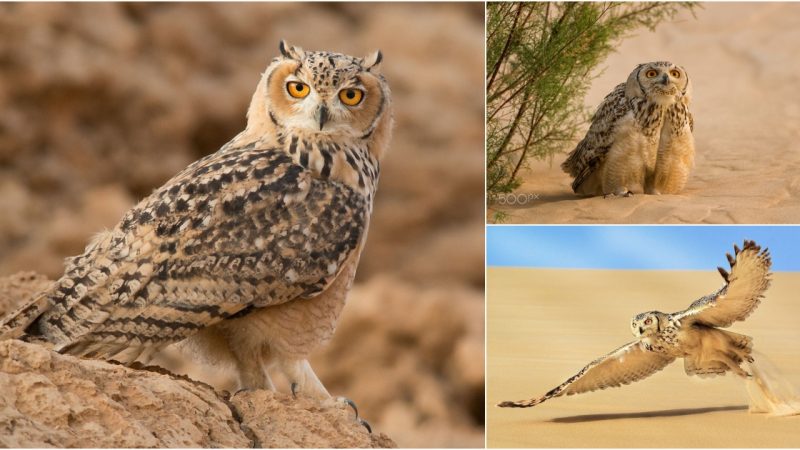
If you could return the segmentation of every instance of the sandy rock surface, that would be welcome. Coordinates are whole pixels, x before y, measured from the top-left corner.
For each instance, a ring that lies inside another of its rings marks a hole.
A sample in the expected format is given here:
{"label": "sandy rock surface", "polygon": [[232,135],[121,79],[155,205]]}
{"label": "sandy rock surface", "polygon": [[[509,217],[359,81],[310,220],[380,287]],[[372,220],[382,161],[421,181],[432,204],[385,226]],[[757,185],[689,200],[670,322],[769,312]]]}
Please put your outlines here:
{"label": "sandy rock surface", "polygon": [[509,214],[507,223],[711,223],[800,223],[800,97],[797,93],[800,69],[800,3],[704,3],[695,16],[683,14],[672,23],[664,22],[653,33],[643,29],[623,41],[617,50],[604,62],[585,99],[587,107],[594,111],[608,92],[625,79],[633,68],[641,62],[668,60],[685,67],[692,81],[694,91],[691,109],[695,117],[696,164],[684,191],[676,195],[637,195],[627,198],[580,198],[571,192],[572,179],[558,167],[575,145],[565,147],[565,153],[554,157],[552,162],[533,162],[517,191],[490,208]]}
{"label": "sandy rock surface", "polygon": [[10,340],[0,343],[0,444],[5,447],[327,447],[393,447],[394,443],[384,434],[369,435],[362,426],[353,421],[353,413],[340,406],[322,406],[306,398],[295,400],[287,395],[264,391],[243,392],[236,395],[228,403],[210,386],[183,378],[92,360],[85,360],[54,353],[39,345]]}

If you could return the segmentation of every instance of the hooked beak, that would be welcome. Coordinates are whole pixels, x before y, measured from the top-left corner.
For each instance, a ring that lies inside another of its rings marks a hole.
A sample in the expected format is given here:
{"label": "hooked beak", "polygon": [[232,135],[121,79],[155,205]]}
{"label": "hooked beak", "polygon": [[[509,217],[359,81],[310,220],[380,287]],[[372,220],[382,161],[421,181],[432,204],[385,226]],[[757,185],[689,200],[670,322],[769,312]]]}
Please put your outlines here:
{"label": "hooked beak", "polygon": [[666,86],[669,82],[669,78],[667,74],[665,72],[662,76],[661,81],[660,79],[662,85]]}
{"label": "hooked beak", "polygon": [[640,326],[638,329],[639,331],[639,335],[642,335],[644,331],[643,327]]}
{"label": "hooked beak", "polygon": [[316,119],[319,124],[320,128],[321,132],[324,126],[324,125],[328,120],[329,119],[327,106],[323,105],[318,108],[316,115]]}

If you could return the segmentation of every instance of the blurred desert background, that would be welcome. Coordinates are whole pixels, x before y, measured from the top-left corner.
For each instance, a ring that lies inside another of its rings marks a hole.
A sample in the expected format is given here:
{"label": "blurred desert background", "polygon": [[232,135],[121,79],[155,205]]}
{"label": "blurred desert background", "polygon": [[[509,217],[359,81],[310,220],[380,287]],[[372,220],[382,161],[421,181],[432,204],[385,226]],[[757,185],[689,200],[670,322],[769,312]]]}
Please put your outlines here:
{"label": "blurred desert background", "polygon": [[[380,47],[384,56],[382,69],[394,93],[396,127],[390,153],[384,163],[368,241],[354,288],[332,342],[311,363],[332,394],[350,397],[373,427],[404,447],[482,447],[484,443],[484,225],[483,4],[311,4],[116,3],[74,4],[0,4],[0,277],[32,270],[52,279],[60,276],[64,257],[80,253],[94,232],[113,227],[125,211],[189,163],[216,150],[244,127],[246,107],[261,73],[276,54],[280,38],[310,50],[329,50],[362,56]],[[223,389],[229,382],[222,376],[210,380]],[[0,314],[14,305],[0,304]]]}
{"label": "blurred desert background", "polygon": [[650,61],[668,60],[685,67],[692,81],[694,89],[692,109],[695,121],[696,158],[695,167],[683,192],[678,195],[649,196],[641,194],[622,199],[580,198],[570,188],[571,178],[558,167],[583,136],[584,131],[552,161],[532,162],[521,186],[500,203],[490,205],[490,210],[508,213],[507,222],[522,223],[800,223],[800,96],[797,91],[800,73],[800,3],[702,3],[695,13],[683,12],[675,20],[662,23],[652,32],[642,29],[625,39],[600,67],[599,72],[585,98],[585,105],[593,112],[612,88],[623,81],[637,64]]}
{"label": "blurred desert background", "polygon": [[[528,409],[496,408],[495,403],[541,396],[574,374],[591,361],[633,340],[628,322],[635,314],[652,309],[671,313],[685,308],[694,300],[717,290],[723,281],[713,267],[705,271],[562,269],[490,267],[487,272],[488,379],[487,393],[489,447],[670,447],[800,447],[799,417],[772,417],[748,412],[749,402],[745,381],[730,374],[706,379],[685,376],[682,360],[677,360],[664,370],[631,385],[554,399]],[[800,287],[800,273],[777,271],[761,305],[746,321],[736,323],[728,329],[754,337],[754,349],[767,357],[793,386],[800,387],[800,333],[795,320],[800,314],[796,293]]]}

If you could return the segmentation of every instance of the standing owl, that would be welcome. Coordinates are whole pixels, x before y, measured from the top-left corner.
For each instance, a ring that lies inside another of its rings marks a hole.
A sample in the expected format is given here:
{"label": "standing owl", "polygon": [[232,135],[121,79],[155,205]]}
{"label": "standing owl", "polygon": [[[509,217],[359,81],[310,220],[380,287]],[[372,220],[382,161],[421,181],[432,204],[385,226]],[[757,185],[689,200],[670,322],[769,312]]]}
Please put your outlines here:
{"label": "standing owl", "polygon": [[687,72],[681,67],[666,61],[639,64],[629,76],[626,82],[618,85],[603,101],[597,110],[587,133],[560,167],[574,178],[572,188],[575,193],[588,196],[600,195],[627,196],[632,194],[634,188],[641,187],[646,194],[677,193],[683,189],[694,162],[693,118],[688,108],[691,98],[691,85]]}
{"label": "standing owl", "polygon": [[331,397],[308,363],[309,354],[331,338],[352,283],[367,234],[382,159],[388,147],[393,123],[390,90],[379,69],[382,57],[379,51],[362,58],[327,52],[308,52],[280,41],[280,56],[272,60],[259,82],[248,109],[246,129],[215,153],[195,162],[132,208],[112,230],[99,234],[79,256],[67,259],[64,276],[0,323],[0,338],[18,338],[50,344],[57,352],[123,362],[144,361],[164,346],[181,341],[215,362],[226,363],[238,369],[240,387],[275,389],[268,370],[278,369],[291,381],[292,391],[323,399]]}
{"label": "standing owl", "polygon": [[725,282],[718,291],[694,301],[686,310],[670,314],[654,311],[638,314],[632,320],[631,327],[635,340],[592,362],[560,385],[540,397],[521,401],[507,401],[500,403],[499,407],[533,407],[551,398],[620,386],[643,379],[659,371],[678,358],[684,358],[684,368],[687,375],[709,376],[724,375],[728,370],[746,379],[751,376],[740,367],[745,361],[752,362],[752,337],[721,329],[745,319],[756,309],[770,283],[771,258],[767,249],[763,250],[752,241],[745,241],[742,249],[734,245],[735,257],[727,254],[731,270],[718,269]]}

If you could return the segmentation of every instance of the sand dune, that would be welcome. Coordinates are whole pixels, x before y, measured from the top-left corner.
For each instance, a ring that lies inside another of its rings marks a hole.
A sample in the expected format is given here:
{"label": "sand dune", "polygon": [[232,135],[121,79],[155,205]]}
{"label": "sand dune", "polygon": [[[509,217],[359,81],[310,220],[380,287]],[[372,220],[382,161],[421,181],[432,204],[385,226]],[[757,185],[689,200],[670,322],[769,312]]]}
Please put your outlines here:
{"label": "sand dune", "polygon": [[[634,339],[628,329],[628,320],[637,313],[653,309],[670,312],[685,308],[693,300],[718,288],[722,281],[716,271],[632,271],[489,268],[487,277],[488,339],[487,429],[489,447],[800,447],[800,417],[772,417],[748,412],[749,398],[744,380],[729,375],[706,379],[686,376],[680,361],[647,379],[627,386],[573,396],[556,398],[529,409],[501,409],[494,406],[497,402],[539,396],[562,382],[592,360]],[[800,273],[776,273],[764,301],[747,321],[734,324],[730,330],[754,336],[756,350],[765,355],[778,367],[788,382],[800,387],[800,330],[797,326],[800,306],[795,300],[800,286]]]}
{"label": "sand dune", "polygon": [[557,155],[551,163],[537,162],[524,174],[524,183],[513,196],[507,197],[505,205],[491,205],[490,210],[504,211],[510,215],[508,222],[521,223],[799,223],[800,219],[800,61],[800,3],[742,4],[717,3],[703,5],[694,18],[686,13],[673,23],[663,23],[655,32],[643,31],[625,40],[603,65],[605,71],[594,80],[585,104],[593,110],[613,87],[624,80],[637,63],[667,59],[685,67],[693,81],[696,149],[696,166],[684,192],[679,195],[648,196],[642,195],[622,199],[578,198],[570,189],[571,178],[558,167],[567,154]]}

